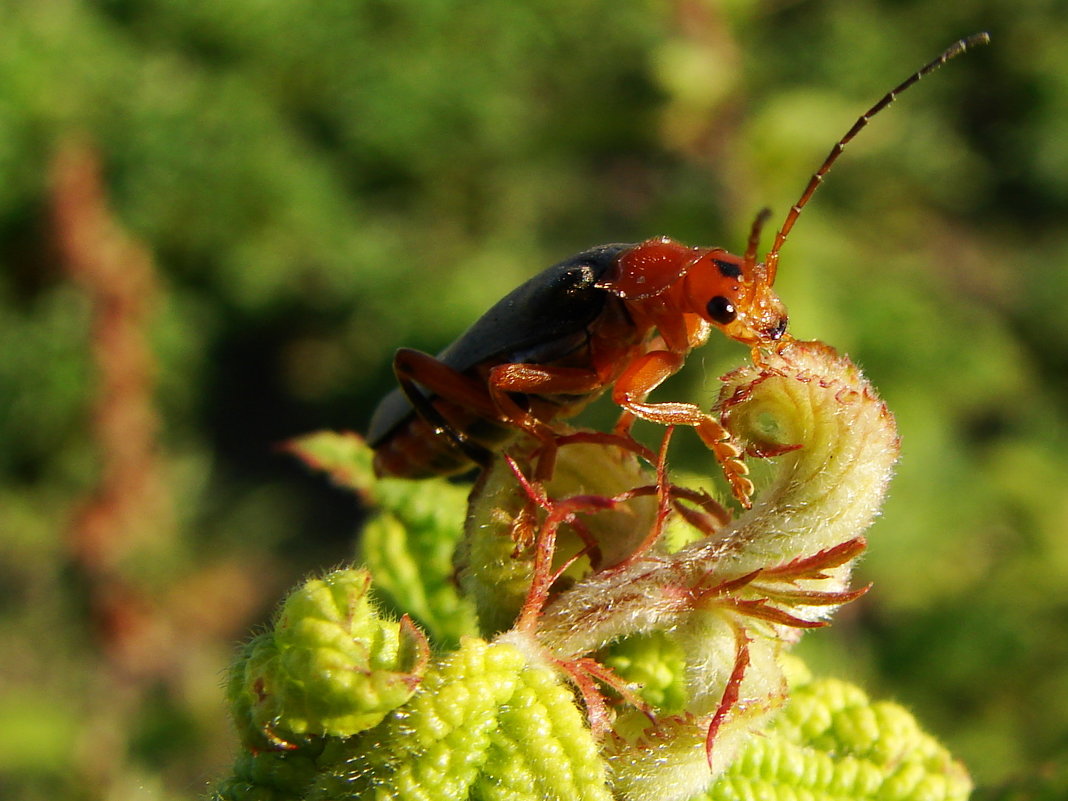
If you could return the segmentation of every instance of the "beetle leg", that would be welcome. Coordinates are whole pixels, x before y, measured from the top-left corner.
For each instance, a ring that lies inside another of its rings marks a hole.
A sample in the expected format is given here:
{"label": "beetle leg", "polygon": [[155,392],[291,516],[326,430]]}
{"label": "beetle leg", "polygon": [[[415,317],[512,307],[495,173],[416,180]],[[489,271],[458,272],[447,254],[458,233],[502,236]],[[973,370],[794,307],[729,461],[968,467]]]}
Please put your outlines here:
{"label": "beetle leg", "polygon": [[647,403],[644,398],[662,382],[680,369],[684,359],[684,354],[663,350],[644,353],[630,363],[615,383],[612,395],[614,402],[635,417],[664,425],[687,425],[693,427],[706,446],[711,450],[722,468],[735,497],[746,509],[751,507],[750,497],[754,488],[747,476],[748,468],[741,459],[742,451],[734,442],[729,432],[721,423],[692,403],[675,402]]}
{"label": "beetle leg", "polygon": [[579,368],[556,367],[522,363],[513,363],[495,366],[490,372],[487,384],[493,400],[500,413],[510,422],[526,431],[544,444],[536,472],[537,479],[547,480],[552,474],[557,446],[558,434],[552,427],[529,410],[520,406],[510,393],[533,395],[588,395],[602,388],[605,384],[597,373]]}
{"label": "beetle leg", "polygon": [[598,374],[590,369],[546,366],[524,363],[513,363],[495,366],[491,371],[488,384],[494,401],[503,411],[507,411],[513,422],[534,433],[539,427],[550,428],[527,411],[523,409],[509,397],[508,393],[518,393],[536,395],[589,395],[604,387],[604,382]]}
{"label": "beetle leg", "polygon": [[437,432],[446,436],[472,461],[484,467],[492,461],[493,453],[473,440],[449,421],[434,404],[432,400],[419,389],[420,385],[446,400],[480,415],[491,418],[498,418],[499,414],[487,392],[475,381],[423,352],[408,348],[400,348],[394,356],[394,372],[402,390],[418,414],[431,424]]}
{"label": "beetle leg", "polygon": [[613,428],[613,433],[622,436],[629,436],[636,417],[633,413],[624,408]]}

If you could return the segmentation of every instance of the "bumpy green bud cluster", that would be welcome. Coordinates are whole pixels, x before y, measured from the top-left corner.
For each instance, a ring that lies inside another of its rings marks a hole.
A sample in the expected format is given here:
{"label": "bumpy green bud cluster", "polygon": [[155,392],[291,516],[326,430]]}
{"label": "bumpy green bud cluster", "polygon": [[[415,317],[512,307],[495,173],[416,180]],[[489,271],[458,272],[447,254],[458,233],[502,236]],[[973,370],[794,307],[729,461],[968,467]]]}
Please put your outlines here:
{"label": "bumpy green bud cluster", "polygon": [[526,661],[522,653],[509,645],[493,645],[470,637],[455,650],[433,665],[410,703],[393,713],[380,727],[339,748],[336,764],[324,766],[324,775],[308,795],[308,799],[432,799],[446,801],[466,799],[474,782],[480,778],[492,746],[492,736],[498,729],[501,709],[516,692]]}
{"label": "bumpy green bud cluster", "polygon": [[291,748],[306,741],[309,735],[349,736],[377,725],[388,712],[404,704],[416,689],[429,652],[421,633],[406,621],[394,622],[380,619],[369,602],[370,574],[365,570],[342,570],[308,582],[288,597],[272,629],[251,641],[232,671],[228,687],[243,740],[249,749]]}
{"label": "bumpy green bud cluster", "polygon": [[583,715],[575,705],[573,694],[557,672],[548,667],[531,665],[522,672],[519,687],[500,712],[499,727],[492,737],[493,745],[472,796],[489,801],[499,799],[573,799],[577,801],[612,801],[606,786],[604,766]]}
{"label": "bumpy green bud cluster", "polygon": [[603,662],[626,681],[639,687],[642,698],[653,707],[667,714],[677,714],[683,711],[687,700],[687,694],[684,678],[686,661],[683,649],[662,631],[631,637],[613,646]]}
{"label": "bumpy green bud cluster", "polygon": [[852,363],[818,343],[792,343],[725,378],[718,413],[738,443],[775,457],[775,475],[746,512],[733,519],[702,493],[681,487],[624,448],[590,443],[560,447],[551,481],[521,481],[502,460],[483,476],[472,493],[462,534],[460,490],[444,482],[400,482],[373,478],[369,450],[352,435],[303,439],[294,449],[382,509],[365,533],[364,555],[385,595],[424,624],[439,651],[429,655],[413,625],[380,618],[368,602],[368,573],[349,570],[308,585],[287,602],[274,630],[252,641],[234,671],[230,694],[246,751],[217,795],[228,800],[565,801],[749,801],[959,801],[969,792],[967,775],[899,706],[871,703],[860,691],[839,682],[794,679],[786,652],[805,629],[823,624],[835,608],[857,596],[849,587],[850,565],[864,548],[862,533],[878,511],[898,449],[893,419]]}
{"label": "bumpy green bud cluster", "polygon": [[941,745],[921,731],[914,718],[900,706],[886,702],[873,703],[856,687],[834,679],[812,681],[806,676],[791,688],[791,701],[778,718],[743,750],[737,759],[700,799],[710,801],[743,801],[761,798],[800,798],[817,801],[960,801],[968,797],[972,785],[966,772]]}
{"label": "bumpy green bud cluster", "polygon": [[313,741],[317,747],[259,755],[251,764],[239,763],[236,776],[218,794],[224,798],[299,798],[311,801],[340,801],[347,799],[462,801],[466,799],[575,799],[579,801],[611,801],[598,748],[567,685],[552,668],[530,661],[524,650],[505,642],[493,644],[466,637],[458,648],[430,666],[411,701],[389,715],[380,725],[355,737]]}

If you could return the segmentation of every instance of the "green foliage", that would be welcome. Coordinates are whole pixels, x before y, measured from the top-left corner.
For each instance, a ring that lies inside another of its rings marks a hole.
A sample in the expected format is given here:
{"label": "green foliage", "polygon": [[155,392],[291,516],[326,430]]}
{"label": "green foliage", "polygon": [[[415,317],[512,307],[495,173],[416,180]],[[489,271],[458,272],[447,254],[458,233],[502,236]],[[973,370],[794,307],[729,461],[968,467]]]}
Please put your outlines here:
{"label": "green foliage", "polygon": [[232,669],[228,692],[245,749],[256,752],[289,743],[289,738],[328,734],[345,738],[372,727],[409,698],[422,677],[428,650],[421,634],[410,625],[382,622],[371,608],[367,595],[372,578],[364,569],[333,572],[321,580],[311,580],[288,597],[271,631],[254,638]]}
{"label": "green foliage", "polygon": [[339,486],[364,494],[368,501],[387,510],[371,519],[361,533],[360,557],[375,578],[375,587],[390,600],[394,608],[410,615],[431,632],[435,643],[454,646],[462,635],[476,633],[474,610],[469,602],[459,597],[451,577],[453,557],[457,541],[455,521],[462,517],[468,491],[467,487],[441,482],[424,483],[418,492],[412,492],[411,482],[400,480],[373,480],[371,456],[360,438],[354,435],[334,435],[326,432],[302,437],[289,443],[289,448],[313,468],[326,471]]}
{"label": "green foliage", "polygon": [[832,679],[814,680],[802,669],[791,684],[791,702],[760,738],[756,738],[708,792],[700,801],[734,801],[738,799],[776,797],[783,785],[790,785],[797,797],[811,798],[815,801],[853,801],[870,798],[885,801],[919,801],[923,799],[966,797],[972,784],[960,765],[952,762],[944,748],[919,729],[913,717],[898,704],[870,701],[857,687]]}
{"label": "green foliage", "polygon": [[[370,449],[352,434],[308,436],[290,445],[295,454],[381,506],[381,519],[393,520],[393,540],[374,536],[363,543],[368,561],[386,566],[393,558],[416,567],[408,580],[432,587],[446,576],[446,564],[420,562],[421,542],[459,544],[459,587],[474,595],[480,631],[427,658],[412,646],[402,660],[394,636],[406,630],[379,619],[367,604],[370,573],[345,569],[308,583],[287,600],[274,628],[253,641],[232,672],[229,699],[247,751],[216,795],[230,801],[280,794],[297,799],[575,799],[636,801],[807,796],[831,799],[965,799],[971,787],[969,776],[900,706],[871,703],[849,684],[825,682],[789,701],[783,654],[804,629],[821,626],[834,609],[859,595],[849,590],[849,571],[885,491],[898,450],[893,418],[851,362],[820,343],[792,343],[725,377],[720,399],[731,435],[758,448],[799,444],[776,460],[774,474],[749,511],[713,530],[703,523],[685,545],[663,531],[666,508],[631,489],[650,486],[656,479],[630,452],[602,444],[567,445],[555,453],[552,480],[526,488],[503,458],[485,472],[472,491],[462,538],[456,541],[460,514],[411,512],[427,498],[450,497],[453,488],[442,480],[407,482],[373,477]],[[458,587],[441,584],[444,607],[465,618]],[[783,704],[792,711],[754,741]],[[439,625],[456,630],[448,614],[438,613]],[[422,533],[406,537],[406,519]]]}
{"label": "green foliage", "polygon": [[[633,683],[664,717],[654,725],[639,712],[624,714],[598,743],[549,649],[554,648],[550,626],[539,636],[515,630],[492,642],[465,636],[455,650],[440,651],[420,673],[413,695],[379,696],[374,710],[389,709],[374,728],[351,726],[351,700],[366,706],[366,692],[351,693],[353,671],[329,668],[349,637],[362,654],[369,624],[377,631],[397,631],[367,608],[368,573],[346,569],[307,583],[287,599],[274,627],[252,643],[233,671],[229,696],[248,750],[214,796],[220,801],[384,799],[626,799],[689,798],[699,801],[802,797],[825,801],[930,801],[966,798],[971,786],[967,773],[897,704],[873,703],[854,686],[835,680],[814,681],[799,663],[789,661],[790,698],[781,714],[759,736],[745,738],[736,757],[709,788],[693,797],[690,760],[700,761],[706,786],[704,731],[684,715],[693,668],[686,653],[712,646],[692,626],[684,632],[661,614],[664,629],[621,640],[605,662]],[[300,455],[377,499],[382,516],[402,517],[417,497],[448,487],[443,481],[407,482],[374,479],[366,468],[370,454],[353,436],[318,434],[292,445]],[[585,448],[573,459],[570,447],[560,454],[562,475],[581,475],[581,466],[602,468],[610,450]],[[270,671],[257,670],[258,652],[266,652],[268,663],[285,663],[295,694],[264,678]],[[391,657],[357,670],[361,686],[393,681]],[[275,643],[300,640],[301,659],[279,659]],[[863,424],[844,424],[848,436],[882,447]],[[760,704],[748,697],[730,727],[749,719]],[[307,705],[319,705],[317,737],[308,737]],[[635,595],[633,579],[610,570],[626,595]],[[605,614],[635,615],[603,597]],[[459,526],[438,515],[439,539]],[[841,398],[841,388],[824,381],[827,398]],[[270,714],[248,715],[250,705],[260,704]],[[466,535],[480,538],[491,527],[483,524]],[[475,492],[501,497],[485,483]],[[775,381],[764,381],[757,392],[764,395]],[[657,603],[650,592],[637,592],[648,603]],[[807,457],[826,461],[817,447]],[[760,544],[749,526],[750,547]],[[784,482],[795,493],[798,481]]]}
{"label": "green foliage", "polygon": [[[188,798],[217,768],[231,735],[217,725],[228,649],[306,572],[349,559],[352,509],[268,454],[271,444],[319,427],[363,429],[375,401],[390,385],[389,357],[399,344],[438,350],[507,290],[549,263],[592,244],[662,235],[739,250],[755,210],[770,204],[779,220],[829,146],[877,95],[958,36],[988,28],[994,44],[933,76],[881,116],[848,151],[789,238],[778,283],[796,334],[836,343],[864,365],[899,418],[904,456],[862,573],[879,586],[860,615],[802,646],[813,665],[847,665],[863,685],[915,707],[997,797],[1011,798],[1014,778],[1063,796],[1064,776],[1044,766],[1064,762],[1068,697],[1065,608],[1068,447],[1067,359],[1068,149],[1068,20],[1058,2],[674,4],[534,0],[474,5],[421,0],[288,2],[109,0],[0,3],[0,391],[0,717],[12,723],[0,752],[3,794],[27,800],[123,796],[133,786],[166,798]],[[162,456],[177,517],[169,536],[146,528],[118,561],[133,594],[109,596],[125,614],[103,620],[90,611],[86,581],[71,565],[70,519],[98,483],[101,459],[87,425],[97,374],[88,354],[90,305],[58,269],[47,213],[51,158],[68,136],[89,138],[101,151],[115,218],[154,253],[162,290],[152,327]],[[726,362],[715,342],[657,396],[710,402],[699,386]],[[468,626],[431,620],[444,590],[407,583],[427,599],[413,616],[454,643]],[[706,454],[680,434],[678,465],[707,473]]]}

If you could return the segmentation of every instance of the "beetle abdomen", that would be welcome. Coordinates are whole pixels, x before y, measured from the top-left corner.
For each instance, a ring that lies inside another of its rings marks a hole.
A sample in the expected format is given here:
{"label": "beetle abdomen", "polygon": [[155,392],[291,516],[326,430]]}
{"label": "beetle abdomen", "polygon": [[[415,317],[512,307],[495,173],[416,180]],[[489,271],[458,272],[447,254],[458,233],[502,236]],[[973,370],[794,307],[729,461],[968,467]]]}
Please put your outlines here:
{"label": "beetle abdomen", "polygon": [[[374,468],[377,475],[413,479],[452,475],[465,472],[475,466],[471,459],[449,436],[435,430],[434,426],[422,417],[414,414],[389,436],[377,444],[371,443],[375,448]],[[509,425],[480,416],[436,397],[433,401],[435,407],[454,427],[475,444],[489,451],[497,451],[506,446],[520,434],[520,430]]]}

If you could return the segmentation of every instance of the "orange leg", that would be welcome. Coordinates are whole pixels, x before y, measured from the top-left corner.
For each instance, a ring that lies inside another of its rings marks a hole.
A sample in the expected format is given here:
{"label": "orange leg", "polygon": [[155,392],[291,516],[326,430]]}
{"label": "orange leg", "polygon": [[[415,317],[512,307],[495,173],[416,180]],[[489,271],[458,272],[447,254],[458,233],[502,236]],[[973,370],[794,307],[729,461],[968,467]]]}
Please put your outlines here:
{"label": "orange leg", "polygon": [[394,360],[394,371],[404,392],[419,414],[434,426],[438,432],[448,437],[473,461],[484,466],[492,460],[492,453],[474,441],[456,426],[450,423],[436,405],[419,390],[421,386],[438,396],[481,417],[510,424],[522,429],[543,443],[536,478],[543,480],[550,477],[555,460],[557,433],[551,426],[518,403],[512,394],[585,395],[600,389],[604,384],[596,372],[573,368],[549,367],[521,363],[503,364],[492,368],[486,384],[459,372],[429,355],[416,350],[404,348],[398,351]]}
{"label": "orange leg", "polygon": [[496,366],[490,372],[488,386],[490,395],[501,414],[510,422],[520,427],[543,443],[536,470],[535,478],[543,481],[551,477],[555,463],[558,435],[550,425],[519,405],[509,393],[540,395],[589,395],[601,389],[605,385],[597,373],[579,368],[549,367],[523,363],[513,363]]}
{"label": "orange leg", "polygon": [[547,395],[589,395],[601,389],[605,384],[596,372],[579,368],[547,367],[524,363],[501,364],[490,370],[489,391],[499,409],[505,412],[512,422],[540,438],[547,429],[551,434],[551,428],[514,402],[508,393]]}
{"label": "orange leg", "polygon": [[741,459],[742,450],[733,440],[726,428],[695,404],[678,402],[646,403],[644,398],[662,382],[680,369],[684,359],[683,354],[664,350],[647,352],[632,361],[617,380],[612,393],[614,402],[634,417],[668,426],[685,425],[693,427],[701,439],[712,452],[723,469],[735,497],[746,509],[751,507],[750,497],[754,488],[752,482],[747,478],[748,468]]}

